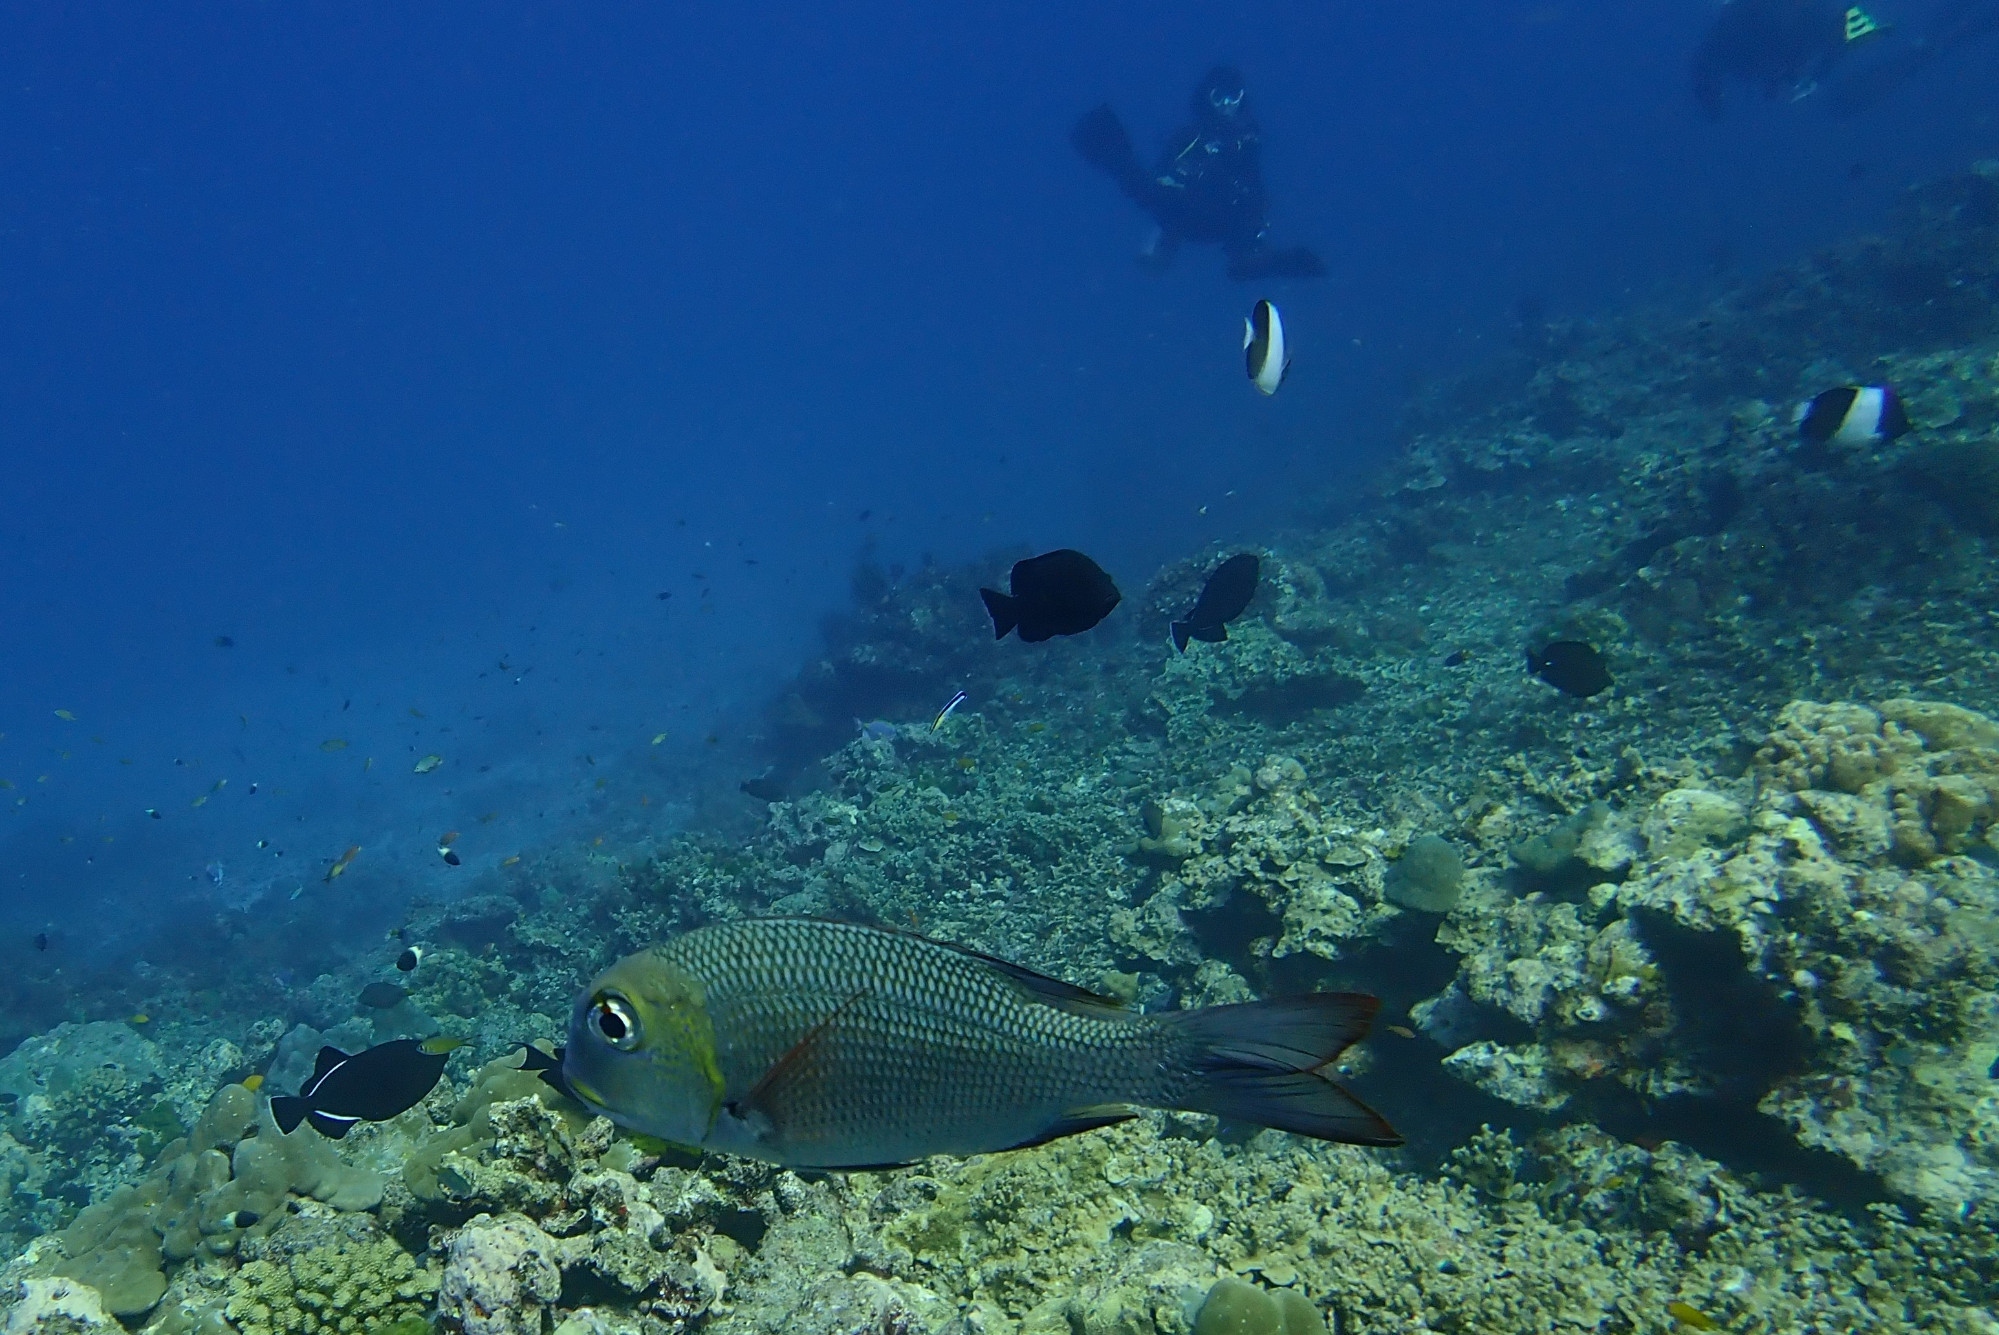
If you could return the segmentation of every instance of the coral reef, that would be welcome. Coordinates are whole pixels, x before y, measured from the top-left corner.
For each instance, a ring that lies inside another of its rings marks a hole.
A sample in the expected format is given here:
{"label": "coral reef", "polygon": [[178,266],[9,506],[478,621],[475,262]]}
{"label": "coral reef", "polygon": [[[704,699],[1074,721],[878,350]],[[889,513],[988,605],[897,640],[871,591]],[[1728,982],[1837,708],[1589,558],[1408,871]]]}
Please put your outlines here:
{"label": "coral reef", "polygon": [[439,1281],[391,1239],[376,1234],[367,1215],[344,1214],[323,1221],[323,1227],[280,1229],[229,1277],[225,1314],[240,1335],[377,1335],[408,1321],[424,1325]]}
{"label": "coral reef", "polygon": [[[1598,1082],[1616,1082],[1649,1099],[1692,1093],[1752,1102],[1792,1127],[1804,1145],[1842,1154],[1901,1194],[1957,1209],[1994,1195],[1992,1066],[1999,1044],[1999,890],[1985,836],[1999,789],[1999,725],[1974,710],[1899,697],[1877,708],[1796,702],[1782,708],[1737,795],[1682,783],[1634,811],[1591,810],[1588,839],[1575,845],[1577,897],[1536,890],[1461,910],[1441,939],[1463,955],[1449,991],[1416,1011],[1424,1026],[1452,1029],[1446,1068],[1507,1102],[1551,1113]],[[1461,1040],[1482,1026],[1463,1002],[1533,1030],[1531,1041]],[[1545,877],[1553,868],[1522,855],[1525,868]]]}
{"label": "coral reef", "polygon": [[[1999,167],[1911,192],[1895,230],[1686,311],[1543,329],[1489,369],[1423,395],[1368,504],[1342,503],[1257,547],[1265,583],[1226,641],[1175,654],[1163,634],[1225,548],[1169,565],[1089,642],[993,646],[975,597],[1013,554],[961,569],[861,569],[852,608],[764,719],[772,782],[740,829],[691,831],[634,850],[546,850],[459,898],[415,905],[398,931],[428,951],[404,1003],[362,1016],[354,998],[386,968],[378,940],[290,991],[279,1019],[240,981],[148,976],[148,987],[208,1019],[60,1024],[0,1060],[0,1225],[16,1258],[0,1270],[10,1335],[420,1335],[432,1320],[463,1335],[1112,1335],[1241,1331],[1669,1331],[1694,1314],[1732,1331],[1999,1332],[1999,722],[1972,707],[1998,698],[1999,508]],[[1380,1024],[1338,1069],[1411,1137],[1403,1153],[1356,1150],[1165,1113],[1017,1152],[874,1173],[799,1175],[627,1137],[520,1068],[518,1044],[559,1038],[576,986],[611,956],[701,921],[764,912],[826,914],[919,929],[1156,1008],[1228,1003],[1278,991],[1356,987],[1383,997]],[[278,1135],[262,1096],[302,1081],[318,1048],[442,1028],[470,1039],[471,1055],[413,1110],[342,1140]],[[1881,447],[1807,447],[1780,406],[1847,378],[1896,382],[1921,430]],[[1522,647],[1584,639],[1609,659],[1615,688],[1577,701],[1523,672]],[[933,729],[931,711],[961,685],[968,702]]]}

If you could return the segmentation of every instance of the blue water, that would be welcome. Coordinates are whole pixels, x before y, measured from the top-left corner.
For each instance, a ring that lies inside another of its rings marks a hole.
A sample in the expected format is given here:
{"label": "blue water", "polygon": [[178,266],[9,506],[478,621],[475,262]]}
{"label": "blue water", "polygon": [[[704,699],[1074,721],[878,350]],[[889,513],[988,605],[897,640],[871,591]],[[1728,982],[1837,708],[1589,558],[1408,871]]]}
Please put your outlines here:
{"label": "blue water", "polygon": [[[1875,224],[1905,185],[1995,151],[1995,42],[1961,53],[1864,116],[1741,97],[1719,125],[1702,119],[1686,89],[1686,58],[1712,11],[1699,0],[1581,3],[915,5],[911,4],[7,6],[0,28],[0,778],[0,926],[10,950],[39,930],[83,956],[219,904],[375,904],[466,888],[506,857],[578,839],[638,845],[754,763],[756,710],[810,652],[856,561],[964,560],[997,548],[1085,547],[1135,589],[1160,561],[1281,525],[1394,445],[1393,418],[1412,386],[1502,347],[1523,297],[1566,319],[1701,292],[1720,268],[1754,272]],[[1326,255],[1328,277],[1243,288],[1194,247],[1162,278],[1134,263],[1143,219],[1065,143],[1073,119],[1108,99],[1149,158],[1214,60],[1239,62],[1264,130],[1276,238]],[[1297,350],[1291,383],[1267,401],[1241,375],[1240,319],[1257,296],[1281,303]],[[446,869],[431,850],[453,828],[466,866]],[[1878,6],[1913,32],[1932,5]],[[352,844],[365,850],[337,883],[320,876]]]}

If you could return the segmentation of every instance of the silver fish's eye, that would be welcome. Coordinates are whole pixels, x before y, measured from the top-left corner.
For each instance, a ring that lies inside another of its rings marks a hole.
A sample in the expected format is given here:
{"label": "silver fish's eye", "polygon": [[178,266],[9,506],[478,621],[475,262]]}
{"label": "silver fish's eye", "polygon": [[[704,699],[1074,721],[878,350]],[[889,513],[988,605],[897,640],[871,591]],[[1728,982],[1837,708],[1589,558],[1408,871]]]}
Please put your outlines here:
{"label": "silver fish's eye", "polygon": [[638,1045],[640,1038],[640,1024],[625,999],[612,994],[598,996],[593,1007],[591,1023],[599,1037],[618,1050],[630,1051]]}

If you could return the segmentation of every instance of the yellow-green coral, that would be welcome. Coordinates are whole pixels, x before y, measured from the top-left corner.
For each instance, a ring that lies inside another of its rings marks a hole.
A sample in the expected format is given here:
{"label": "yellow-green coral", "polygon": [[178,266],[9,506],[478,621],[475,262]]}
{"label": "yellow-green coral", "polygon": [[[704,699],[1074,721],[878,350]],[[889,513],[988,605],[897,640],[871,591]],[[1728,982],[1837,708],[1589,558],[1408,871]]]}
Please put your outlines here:
{"label": "yellow-green coral", "polygon": [[436,1289],[436,1279],[391,1239],[377,1238],[324,1244],[274,1260],[247,1261],[231,1278],[226,1313],[243,1335],[365,1335],[369,1332],[422,1322]]}

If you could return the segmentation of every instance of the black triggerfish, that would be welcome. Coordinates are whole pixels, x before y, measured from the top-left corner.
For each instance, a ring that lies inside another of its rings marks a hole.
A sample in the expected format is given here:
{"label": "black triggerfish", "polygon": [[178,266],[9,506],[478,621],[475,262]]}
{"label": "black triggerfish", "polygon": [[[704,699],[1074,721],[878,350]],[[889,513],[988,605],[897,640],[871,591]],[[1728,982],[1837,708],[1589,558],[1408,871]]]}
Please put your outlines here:
{"label": "black triggerfish", "polygon": [[1119,1002],[989,956],[901,931],[817,919],[777,918],[717,923],[625,958],[601,974],[576,1000],[562,1057],[562,1083],[580,1102],[632,1130],[680,1145],[741,1155],[794,1168],[853,1169],[908,1163],[933,1154],[969,1155],[1028,1146],[1129,1119],[1140,1106],[1205,1112],[1327,1140],[1384,1146],[1401,1142],[1390,1124],[1329,1078],[1329,1064],[1365,1034],[1380,1004],[1372,995],[1328,992],[1157,1014],[1128,1011]]}
{"label": "black triggerfish", "polygon": [[1526,652],[1527,669],[1530,673],[1567,694],[1580,698],[1589,698],[1609,688],[1614,682],[1602,654],[1593,647],[1581,641],[1559,640],[1549,644],[1538,654],[1530,648]]}
{"label": "black triggerfish", "polygon": [[352,1056],[330,1046],[320,1048],[312,1075],[296,1096],[272,1097],[271,1112],[280,1131],[289,1135],[303,1120],[327,1137],[340,1139],[360,1121],[385,1121],[413,1108],[436,1086],[451,1052],[466,1043],[465,1039],[439,1037],[421,1040],[403,1039],[380,1044]]}
{"label": "black triggerfish", "polygon": [[1225,560],[1211,573],[1194,607],[1185,619],[1171,622],[1170,629],[1175,648],[1183,654],[1190,639],[1212,642],[1227,641],[1226,623],[1240,616],[1254,597],[1260,576],[1260,560],[1254,553],[1240,553]]}
{"label": "black triggerfish", "polygon": [[1079,634],[1096,626],[1117,606],[1122,596],[1109,575],[1092,558],[1072,549],[1060,549],[1014,563],[1010,572],[1009,595],[985,587],[978,590],[994,625],[994,639],[1001,639],[1016,629],[1022,642],[1042,642],[1054,636]]}

